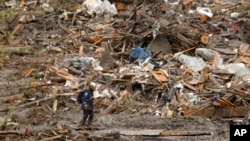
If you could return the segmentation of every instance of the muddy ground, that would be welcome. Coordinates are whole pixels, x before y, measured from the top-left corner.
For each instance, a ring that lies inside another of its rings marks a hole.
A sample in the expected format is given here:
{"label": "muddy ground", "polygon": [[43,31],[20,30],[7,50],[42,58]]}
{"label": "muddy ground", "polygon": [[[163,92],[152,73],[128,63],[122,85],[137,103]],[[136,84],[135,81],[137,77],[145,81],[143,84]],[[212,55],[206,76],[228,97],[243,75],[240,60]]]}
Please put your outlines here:
{"label": "muddy ground", "polygon": [[[184,141],[182,140],[191,141],[197,140],[212,141],[225,141],[229,140],[229,123],[226,122],[219,119],[215,119],[203,117],[189,117],[163,118],[154,115],[134,114],[127,114],[127,113],[107,115],[102,115],[98,113],[95,114],[95,119],[92,126],[89,128],[78,129],[77,127],[79,122],[82,117],[82,114],[78,104],[66,97],[60,97],[58,100],[58,110],[53,114],[46,112],[45,107],[54,101],[41,102],[40,106],[34,105],[18,110],[18,108],[11,112],[11,121],[19,125],[7,125],[5,131],[17,131],[21,132],[20,135],[1,135],[1,140],[9,141],[10,140],[41,140],[48,137],[51,137],[53,133],[63,133],[63,136],[56,140],[125,140],[129,141],[133,140],[137,141],[141,140],[172,141]],[[120,135],[120,132],[140,130],[153,130],[153,129],[157,130],[162,129],[173,131],[207,131],[204,135],[189,135],[153,136],[155,135],[136,136]],[[7,115],[2,113],[1,117]],[[211,132],[210,136],[205,134]]]}
{"label": "muddy ground", "polygon": [[[184,141],[182,140],[191,141],[197,140],[212,141],[225,141],[229,140],[229,123],[216,117],[216,119],[204,117],[184,117],[162,118],[153,114],[145,114],[143,113],[139,114],[135,112],[131,114],[130,110],[119,113],[115,113],[110,115],[104,115],[100,114],[101,107],[96,106],[95,113],[95,118],[93,124],[90,128],[83,128],[81,129],[77,128],[82,116],[82,111],[81,111],[78,103],[71,98],[76,98],[76,95],[63,96],[57,97],[29,105],[25,106],[25,102],[29,104],[30,100],[22,100],[20,92],[12,91],[18,87],[25,87],[24,85],[29,83],[30,79],[25,79],[19,80],[17,79],[20,75],[17,70],[11,69],[7,70],[1,71],[1,81],[2,79],[1,86],[2,91],[1,100],[1,115],[2,121],[5,117],[9,122],[4,126],[3,131],[6,131],[6,134],[1,133],[1,140],[9,141],[16,140],[20,141],[35,140],[42,140],[61,134],[60,138],[54,140],[125,140],[129,141],[133,140],[137,141],[142,140],[155,140],[159,141],[163,140],[170,141]],[[148,130],[155,130],[163,129],[173,131],[204,131],[204,134],[192,135],[176,135],[167,136],[144,135],[132,136],[119,134],[125,131]],[[57,111],[53,113],[50,108],[53,104],[54,99],[58,101]],[[19,95],[19,100],[9,96],[14,96]],[[17,57],[15,59],[21,60],[25,57]],[[18,133],[8,133],[8,131],[15,131]],[[11,83],[6,88],[7,82]]]}

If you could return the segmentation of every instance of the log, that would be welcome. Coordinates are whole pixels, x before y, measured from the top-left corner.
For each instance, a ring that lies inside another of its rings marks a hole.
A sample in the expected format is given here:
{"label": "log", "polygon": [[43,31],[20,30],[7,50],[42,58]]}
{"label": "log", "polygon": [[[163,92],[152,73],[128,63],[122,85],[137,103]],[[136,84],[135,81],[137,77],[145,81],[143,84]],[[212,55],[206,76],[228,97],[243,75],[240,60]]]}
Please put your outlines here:
{"label": "log", "polygon": [[78,75],[82,75],[84,73],[82,71],[73,67],[68,67],[68,70],[70,74]]}
{"label": "log", "polygon": [[205,130],[206,131],[196,130],[192,131],[188,130],[190,131],[184,131],[186,130],[182,131],[175,130],[177,131],[169,130],[164,130],[166,131],[162,131],[160,135],[163,136],[191,136],[206,135],[211,135],[214,133],[211,131],[207,131]]}
{"label": "log", "polygon": [[209,43],[209,39],[210,39],[208,35],[209,34],[202,34],[200,38],[201,43],[202,43],[206,45]]}
{"label": "log", "polygon": [[48,80],[52,81],[50,82],[60,83],[65,82],[65,79],[59,76],[54,76],[56,77],[50,76],[52,77],[48,77]]}

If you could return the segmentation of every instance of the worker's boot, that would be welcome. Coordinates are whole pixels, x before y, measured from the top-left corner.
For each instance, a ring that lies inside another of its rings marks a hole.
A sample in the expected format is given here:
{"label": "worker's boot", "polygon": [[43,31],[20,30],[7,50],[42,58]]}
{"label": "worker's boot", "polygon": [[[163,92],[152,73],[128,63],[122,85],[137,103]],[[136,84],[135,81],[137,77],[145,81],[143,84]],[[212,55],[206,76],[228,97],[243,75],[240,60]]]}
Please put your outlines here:
{"label": "worker's boot", "polygon": [[94,117],[94,113],[91,113],[89,116],[88,122],[87,124],[89,127],[92,123]]}
{"label": "worker's boot", "polygon": [[83,126],[86,124],[86,119],[87,121],[88,115],[87,110],[83,110],[83,117],[80,123],[82,127]]}
{"label": "worker's boot", "polygon": [[82,120],[80,122],[79,126],[84,126],[86,123],[86,119],[88,118],[84,116]]}

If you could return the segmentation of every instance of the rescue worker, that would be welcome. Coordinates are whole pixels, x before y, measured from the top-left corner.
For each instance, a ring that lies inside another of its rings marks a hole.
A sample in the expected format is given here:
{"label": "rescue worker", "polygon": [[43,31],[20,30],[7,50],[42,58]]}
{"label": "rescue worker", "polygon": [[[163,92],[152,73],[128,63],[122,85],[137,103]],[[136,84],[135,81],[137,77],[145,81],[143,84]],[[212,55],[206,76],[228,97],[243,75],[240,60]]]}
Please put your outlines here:
{"label": "rescue worker", "polygon": [[83,118],[80,124],[83,126],[84,125],[85,125],[87,121],[87,124],[88,126],[91,125],[94,117],[94,110],[93,97],[93,93],[95,89],[96,85],[94,82],[90,82],[92,83],[89,83],[89,88],[84,90],[80,92],[81,98],[81,108],[83,111]]}

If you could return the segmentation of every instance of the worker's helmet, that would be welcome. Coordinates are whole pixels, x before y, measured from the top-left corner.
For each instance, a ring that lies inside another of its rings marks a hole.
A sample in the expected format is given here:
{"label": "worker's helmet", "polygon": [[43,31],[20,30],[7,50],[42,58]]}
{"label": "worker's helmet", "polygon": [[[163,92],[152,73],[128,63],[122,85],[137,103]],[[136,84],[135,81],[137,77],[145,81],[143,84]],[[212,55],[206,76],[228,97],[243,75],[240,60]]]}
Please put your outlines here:
{"label": "worker's helmet", "polygon": [[94,82],[90,82],[89,86],[91,87],[89,88],[95,88],[96,87],[96,83]]}

